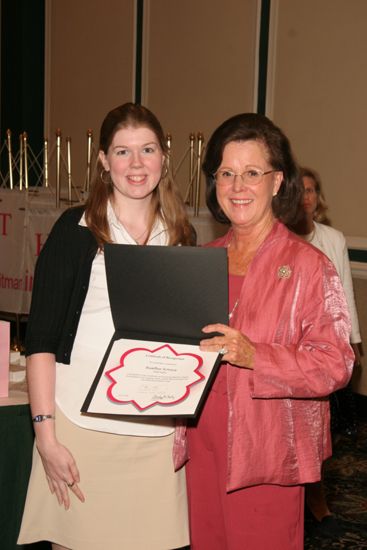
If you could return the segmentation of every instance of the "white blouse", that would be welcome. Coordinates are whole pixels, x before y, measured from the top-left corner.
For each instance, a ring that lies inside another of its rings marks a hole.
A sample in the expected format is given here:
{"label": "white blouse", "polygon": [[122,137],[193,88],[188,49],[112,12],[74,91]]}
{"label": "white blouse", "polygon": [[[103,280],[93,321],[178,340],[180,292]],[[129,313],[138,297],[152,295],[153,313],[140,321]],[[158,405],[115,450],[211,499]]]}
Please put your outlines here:
{"label": "white blouse", "polygon": [[[112,418],[91,417],[81,414],[80,409],[100,365],[108,345],[115,331],[112,318],[108,294],[104,258],[103,252],[97,252],[92,267],[88,291],[82,311],[72,352],[70,365],[56,363],[56,403],[69,420],[84,428],[93,430],[125,435],[158,437],[168,435],[174,431],[174,420],[170,418],[140,418],[123,420]],[[111,206],[108,204],[108,218],[113,241],[119,244],[137,244],[117,219]],[[162,223],[158,221],[153,228],[148,244],[161,246],[166,245],[168,240],[167,231]],[[79,223],[86,226],[84,214]]]}
{"label": "white blouse", "polygon": [[344,289],[352,324],[351,339],[351,343],[357,343],[361,342],[358,318],[354,295],[353,284],[347,246],[345,238],[342,232],[334,228],[320,223],[314,222],[314,231],[307,237],[309,242],[324,253],[332,261],[341,280]]}

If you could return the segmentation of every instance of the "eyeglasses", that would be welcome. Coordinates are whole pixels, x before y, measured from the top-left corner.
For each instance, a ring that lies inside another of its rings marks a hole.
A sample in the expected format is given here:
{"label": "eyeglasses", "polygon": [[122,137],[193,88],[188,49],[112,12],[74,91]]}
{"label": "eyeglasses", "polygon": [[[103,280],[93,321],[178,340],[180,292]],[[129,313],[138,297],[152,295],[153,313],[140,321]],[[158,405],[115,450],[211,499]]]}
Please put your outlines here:
{"label": "eyeglasses", "polygon": [[227,169],[219,170],[213,175],[218,185],[224,185],[222,186],[231,185],[234,183],[237,176],[241,177],[243,183],[252,186],[257,185],[261,182],[263,177],[268,174],[279,171],[277,170],[273,170],[263,171],[257,168],[250,168],[241,174],[237,174],[232,171]]}

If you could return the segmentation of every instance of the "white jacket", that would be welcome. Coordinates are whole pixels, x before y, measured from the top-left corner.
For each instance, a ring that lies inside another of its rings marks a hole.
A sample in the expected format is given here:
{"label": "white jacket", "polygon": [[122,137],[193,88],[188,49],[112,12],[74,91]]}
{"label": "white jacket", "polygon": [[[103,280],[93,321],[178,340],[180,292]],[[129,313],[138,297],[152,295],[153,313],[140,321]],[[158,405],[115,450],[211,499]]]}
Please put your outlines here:
{"label": "white jacket", "polygon": [[346,242],[343,233],[329,226],[315,222],[314,223],[315,230],[308,236],[308,241],[317,248],[324,252],[328,258],[332,261],[337,271],[342,283],[345,293],[350,313],[352,326],[351,337],[351,343],[355,344],[361,342],[357,312],[355,303],[352,278]]}

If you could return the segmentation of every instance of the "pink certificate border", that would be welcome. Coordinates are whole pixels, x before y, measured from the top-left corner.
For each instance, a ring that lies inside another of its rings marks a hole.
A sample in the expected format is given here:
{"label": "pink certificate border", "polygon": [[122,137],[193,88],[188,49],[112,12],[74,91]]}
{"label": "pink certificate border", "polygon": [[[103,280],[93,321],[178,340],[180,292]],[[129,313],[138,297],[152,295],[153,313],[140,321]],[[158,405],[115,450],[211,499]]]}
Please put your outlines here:
{"label": "pink certificate border", "polygon": [[[154,349],[151,349],[143,347],[132,348],[123,353],[123,354],[120,358],[120,364],[116,367],[112,368],[105,372],[105,376],[109,378],[112,382],[107,390],[107,396],[113,403],[132,404],[140,411],[144,411],[156,405],[165,406],[169,406],[177,404],[183,401],[190,394],[190,387],[202,381],[206,377],[199,371],[203,364],[203,358],[199,355],[192,353],[177,353],[172,346],[168,344],[165,344]],[[142,408],[135,400],[119,400],[113,397],[112,393],[113,389],[117,382],[111,373],[124,367],[124,359],[130,354],[139,351],[146,351],[152,353],[157,352],[167,347],[174,355],[179,356],[185,355],[193,357],[198,361],[198,365],[193,372],[198,375],[198,380],[191,383],[186,386],[186,390],[183,396],[177,400],[170,402],[166,402],[156,401]]]}

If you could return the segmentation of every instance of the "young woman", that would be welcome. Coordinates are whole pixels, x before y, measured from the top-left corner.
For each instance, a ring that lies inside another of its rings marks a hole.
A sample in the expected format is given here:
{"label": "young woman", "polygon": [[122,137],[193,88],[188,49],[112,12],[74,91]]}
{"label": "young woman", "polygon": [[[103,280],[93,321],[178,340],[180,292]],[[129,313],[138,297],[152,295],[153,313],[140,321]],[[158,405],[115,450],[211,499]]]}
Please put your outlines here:
{"label": "young woman", "polygon": [[121,548],[160,550],[181,547],[188,543],[185,478],[183,470],[174,471],[172,453],[175,425],[172,420],[128,420],[86,417],[80,414],[81,405],[114,331],[106,283],[103,248],[107,242],[141,245],[191,245],[192,231],[186,216],[183,203],[167,171],[167,148],[160,123],[150,111],[142,106],[128,103],[109,111],[101,126],[98,170],[86,206],[67,210],[56,223],[39,257],[26,338],[27,372],[30,402],[36,437],[32,470],[19,540],[21,544],[42,540],[52,541],[54,549],[93,550]]}

